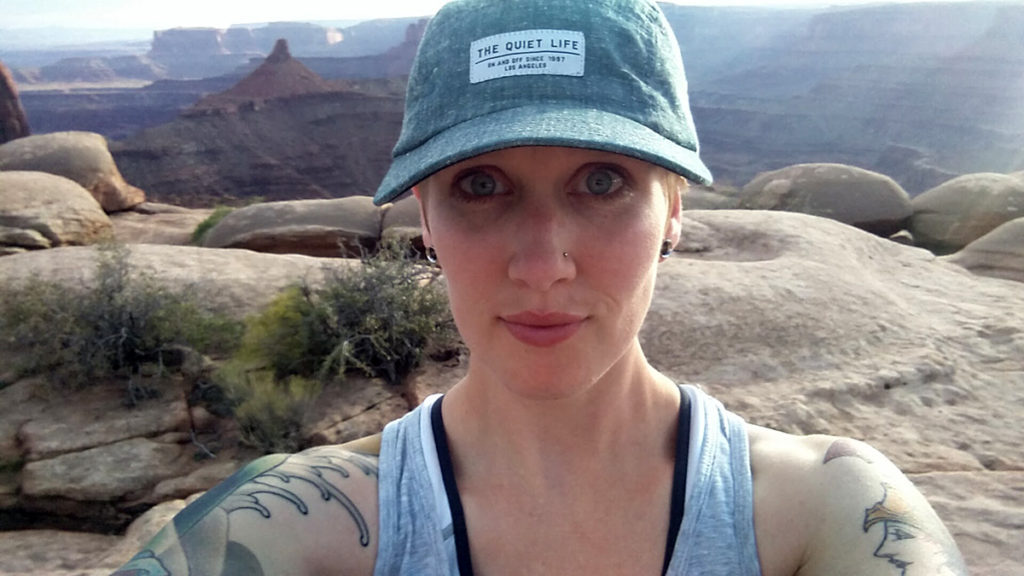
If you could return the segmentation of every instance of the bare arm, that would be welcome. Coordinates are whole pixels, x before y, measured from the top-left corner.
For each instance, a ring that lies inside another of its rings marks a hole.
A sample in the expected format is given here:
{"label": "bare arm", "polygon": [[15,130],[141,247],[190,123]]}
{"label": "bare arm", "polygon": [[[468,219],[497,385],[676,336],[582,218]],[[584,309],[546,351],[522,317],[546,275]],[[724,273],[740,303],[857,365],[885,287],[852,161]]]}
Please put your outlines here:
{"label": "bare arm", "polygon": [[279,574],[314,575],[328,572],[346,575],[372,573],[377,544],[377,457],[325,446],[294,455],[270,455],[254,461],[186,507],[131,560],[116,572],[115,576],[241,575],[252,576]]}
{"label": "bare arm", "polygon": [[[769,550],[760,550],[766,574],[878,576],[962,576],[968,574],[963,559],[951,535],[924,497],[902,473],[883,455],[866,444],[849,439],[822,436],[796,437],[775,433],[760,435],[769,447],[760,451],[774,456],[772,462],[761,462],[760,468],[764,471],[762,501],[784,494],[789,507],[776,502],[755,503],[755,520],[759,539],[786,552],[789,556],[782,560]],[[772,529],[777,522],[788,529],[781,536]]]}

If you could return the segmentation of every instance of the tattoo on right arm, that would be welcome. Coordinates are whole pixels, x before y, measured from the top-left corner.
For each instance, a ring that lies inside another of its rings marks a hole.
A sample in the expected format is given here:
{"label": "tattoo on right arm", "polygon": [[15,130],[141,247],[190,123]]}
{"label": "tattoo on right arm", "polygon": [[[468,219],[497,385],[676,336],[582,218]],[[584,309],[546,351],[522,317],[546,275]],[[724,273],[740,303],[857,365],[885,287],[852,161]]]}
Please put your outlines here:
{"label": "tattoo on right arm", "polygon": [[334,501],[344,508],[358,530],[360,546],[367,547],[370,543],[370,530],[363,514],[332,477],[348,478],[354,473],[377,477],[377,458],[356,453],[322,454],[313,451],[304,455],[304,461],[298,462],[286,455],[268,456],[252,462],[234,475],[209,491],[180,513],[140,552],[111,576],[164,576],[192,574],[241,574],[259,576],[265,574],[255,554],[243,544],[230,539],[228,530],[234,513],[243,510],[255,510],[263,519],[270,519],[269,498],[281,499],[290,504],[302,515],[308,515],[310,507],[293,488],[295,482],[305,483],[317,489],[323,502]]}

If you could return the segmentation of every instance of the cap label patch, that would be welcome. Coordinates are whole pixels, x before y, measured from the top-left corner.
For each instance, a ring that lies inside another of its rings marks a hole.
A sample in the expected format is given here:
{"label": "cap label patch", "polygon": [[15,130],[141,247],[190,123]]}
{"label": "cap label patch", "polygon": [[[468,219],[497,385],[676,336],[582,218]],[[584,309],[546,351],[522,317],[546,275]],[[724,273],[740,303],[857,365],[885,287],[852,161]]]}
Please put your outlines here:
{"label": "cap label patch", "polygon": [[564,30],[538,29],[499,34],[476,40],[470,44],[470,83],[474,84],[498,78],[522,75],[551,75],[582,76],[584,72],[585,52],[585,40],[583,32]]}

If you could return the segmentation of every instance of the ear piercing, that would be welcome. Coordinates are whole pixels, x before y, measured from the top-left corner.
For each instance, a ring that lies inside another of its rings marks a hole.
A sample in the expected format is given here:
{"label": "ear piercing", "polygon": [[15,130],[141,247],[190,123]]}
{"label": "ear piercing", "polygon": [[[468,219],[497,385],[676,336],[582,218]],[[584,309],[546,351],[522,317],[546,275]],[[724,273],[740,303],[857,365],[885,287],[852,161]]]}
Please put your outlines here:
{"label": "ear piercing", "polygon": [[426,252],[425,256],[428,262],[432,264],[437,264],[437,255],[435,250],[433,246],[426,247]]}
{"label": "ear piercing", "polygon": [[674,248],[671,241],[665,238],[661,245],[660,253],[659,254],[661,258],[666,259],[672,256]]}

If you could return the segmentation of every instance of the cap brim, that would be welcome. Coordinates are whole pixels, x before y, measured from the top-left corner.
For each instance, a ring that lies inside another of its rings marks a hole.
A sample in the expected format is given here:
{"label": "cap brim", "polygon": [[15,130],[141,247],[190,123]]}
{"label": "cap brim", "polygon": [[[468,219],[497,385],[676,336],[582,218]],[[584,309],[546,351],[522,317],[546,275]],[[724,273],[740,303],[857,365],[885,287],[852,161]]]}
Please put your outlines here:
{"label": "cap brim", "polygon": [[491,151],[520,146],[560,146],[601,150],[638,158],[663,167],[698,183],[709,185],[712,181],[711,173],[700,159],[697,153],[662,136],[646,126],[619,115],[597,110],[544,105],[532,105],[502,111],[478,117],[447,129],[409,152],[395,157],[374,198],[377,205],[389,202],[435,172],[463,160]]}

